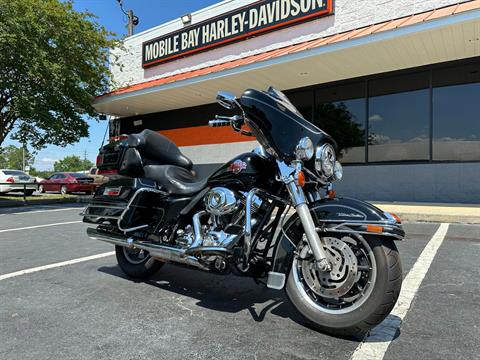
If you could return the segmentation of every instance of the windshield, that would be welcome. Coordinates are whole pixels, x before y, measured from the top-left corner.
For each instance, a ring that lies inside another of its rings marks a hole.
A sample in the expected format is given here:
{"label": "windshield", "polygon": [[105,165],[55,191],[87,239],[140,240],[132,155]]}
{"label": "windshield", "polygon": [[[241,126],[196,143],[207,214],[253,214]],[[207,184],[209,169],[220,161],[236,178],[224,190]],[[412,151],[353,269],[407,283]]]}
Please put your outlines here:
{"label": "windshield", "polygon": [[283,105],[289,110],[298,116],[302,118],[304,117],[302,115],[298,110],[290,101],[286,95],[282,92],[272,87],[268,87],[267,93],[277,99]]}

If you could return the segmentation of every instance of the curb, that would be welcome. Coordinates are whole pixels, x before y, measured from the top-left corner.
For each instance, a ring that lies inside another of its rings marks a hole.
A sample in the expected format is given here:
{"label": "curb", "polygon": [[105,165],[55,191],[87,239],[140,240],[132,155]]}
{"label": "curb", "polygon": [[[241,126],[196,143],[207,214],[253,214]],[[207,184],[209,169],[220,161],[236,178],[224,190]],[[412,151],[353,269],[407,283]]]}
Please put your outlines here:
{"label": "curb", "polygon": [[426,214],[404,213],[398,212],[397,215],[401,218],[402,222],[444,222],[448,223],[469,224],[480,224],[480,217],[474,216],[464,216],[450,215],[430,214]]}

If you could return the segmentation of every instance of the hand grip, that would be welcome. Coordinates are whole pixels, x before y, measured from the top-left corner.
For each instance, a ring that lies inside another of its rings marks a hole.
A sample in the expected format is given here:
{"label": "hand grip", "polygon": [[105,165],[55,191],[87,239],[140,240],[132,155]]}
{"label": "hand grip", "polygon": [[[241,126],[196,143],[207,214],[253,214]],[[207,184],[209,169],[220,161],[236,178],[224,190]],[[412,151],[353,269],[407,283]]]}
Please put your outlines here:
{"label": "hand grip", "polygon": [[209,126],[212,127],[228,126],[231,125],[231,121],[229,120],[210,120],[208,123]]}

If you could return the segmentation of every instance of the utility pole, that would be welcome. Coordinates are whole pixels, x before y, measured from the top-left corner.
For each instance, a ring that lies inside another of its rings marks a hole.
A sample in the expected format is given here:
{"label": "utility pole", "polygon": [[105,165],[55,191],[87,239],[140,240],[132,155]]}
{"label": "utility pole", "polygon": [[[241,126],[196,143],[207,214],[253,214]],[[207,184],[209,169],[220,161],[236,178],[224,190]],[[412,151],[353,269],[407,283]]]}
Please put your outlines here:
{"label": "utility pole", "polygon": [[123,0],[117,0],[120,6],[121,11],[128,17],[128,27],[127,25],[128,31],[128,36],[132,36],[134,31],[134,27],[138,25],[139,23],[139,19],[138,17],[134,15],[133,10],[131,10],[125,11],[123,7]]}

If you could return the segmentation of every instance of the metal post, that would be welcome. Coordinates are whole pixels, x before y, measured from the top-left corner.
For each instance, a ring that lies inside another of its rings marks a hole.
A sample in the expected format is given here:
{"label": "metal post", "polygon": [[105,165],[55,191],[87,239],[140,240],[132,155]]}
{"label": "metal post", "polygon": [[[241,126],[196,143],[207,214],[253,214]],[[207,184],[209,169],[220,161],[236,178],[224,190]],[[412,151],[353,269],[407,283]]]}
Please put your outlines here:
{"label": "metal post", "polygon": [[133,22],[134,18],[133,12],[132,10],[128,10],[128,36],[132,36],[133,34],[133,30],[134,26]]}

